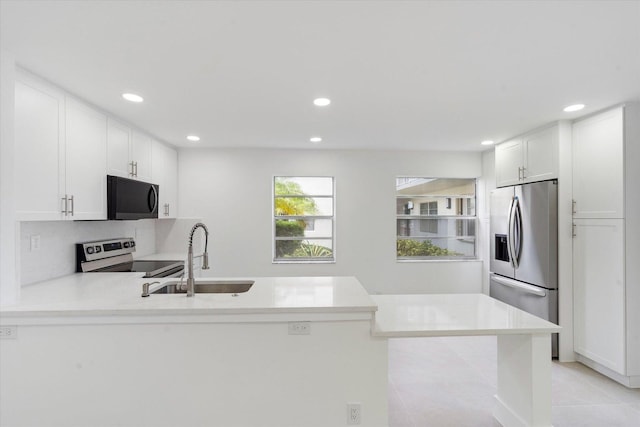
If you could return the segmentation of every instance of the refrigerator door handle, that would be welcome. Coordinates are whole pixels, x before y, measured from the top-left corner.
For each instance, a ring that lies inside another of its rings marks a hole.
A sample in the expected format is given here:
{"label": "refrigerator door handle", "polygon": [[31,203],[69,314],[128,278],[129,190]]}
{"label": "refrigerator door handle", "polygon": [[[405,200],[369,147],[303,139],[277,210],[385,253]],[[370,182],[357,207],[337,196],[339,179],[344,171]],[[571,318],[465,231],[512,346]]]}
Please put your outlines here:
{"label": "refrigerator door handle", "polygon": [[520,282],[493,274],[490,275],[490,280],[495,282],[509,287],[514,288],[529,294],[535,295],[541,297],[545,297],[548,293],[543,289],[539,288],[535,286]]}
{"label": "refrigerator door handle", "polygon": [[519,200],[516,196],[514,204],[514,217],[513,232],[514,236],[513,240],[514,244],[514,258],[515,268],[518,268],[520,263],[522,244],[522,234],[523,230],[522,223],[522,213],[521,213]]}
{"label": "refrigerator door handle", "polygon": [[513,268],[517,268],[516,254],[515,254],[513,238],[514,234],[514,207],[517,199],[514,197],[511,201],[509,209],[508,218],[507,243],[507,249],[510,263]]}

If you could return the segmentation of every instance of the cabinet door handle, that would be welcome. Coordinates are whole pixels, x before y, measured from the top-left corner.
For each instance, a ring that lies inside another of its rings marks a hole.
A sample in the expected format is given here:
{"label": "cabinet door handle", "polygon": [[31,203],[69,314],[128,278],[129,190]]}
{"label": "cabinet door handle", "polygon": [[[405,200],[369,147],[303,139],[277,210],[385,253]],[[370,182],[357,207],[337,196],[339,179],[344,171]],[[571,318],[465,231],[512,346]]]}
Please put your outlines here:
{"label": "cabinet door handle", "polygon": [[526,179],[526,175],[525,173],[526,169],[523,165],[522,170],[522,180]]}
{"label": "cabinet door handle", "polygon": [[135,177],[134,168],[134,163],[132,160],[130,163],[129,161],[130,169],[129,175],[133,177],[134,175]]}
{"label": "cabinet door handle", "polygon": [[576,201],[574,200],[572,200],[572,214],[575,215],[576,213]]}
{"label": "cabinet door handle", "polygon": [[165,204],[164,207],[164,214],[165,216],[169,216],[169,204]]}
{"label": "cabinet door handle", "polygon": [[519,181],[523,179],[522,176],[522,167],[518,167],[518,179]]}
{"label": "cabinet door handle", "polygon": [[134,176],[137,177],[138,175],[138,165],[137,161],[135,162],[134,163],[135,171]]}
{"label": "cabinet door handle", "polygon": [[70,216],[74,216],[74,197],[72,194],[69,199],[69,200],[71,204],[71,209],[69,213],[72,215]]}
{"label": "cabinet door handle", "polygon": [[572,237],[575,238],[577,236],[576,231],[576,225],[574,222],[572,225]]}
{"label": "cabinet door handle", "polygon": [[66,197],[61,198],[61,200],[64,204],[64,207],[61,212],[62,213],[66,216],[68,215],[68,202],[67,195],[64,196]]}

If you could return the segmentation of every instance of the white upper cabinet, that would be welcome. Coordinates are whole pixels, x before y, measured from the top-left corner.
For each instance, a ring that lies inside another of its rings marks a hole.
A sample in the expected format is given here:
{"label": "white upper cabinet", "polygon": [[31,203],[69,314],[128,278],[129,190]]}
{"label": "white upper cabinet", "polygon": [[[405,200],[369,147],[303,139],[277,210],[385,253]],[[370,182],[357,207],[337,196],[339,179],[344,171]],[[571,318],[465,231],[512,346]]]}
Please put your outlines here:
{"label": "white upper cabinet", "polygon": [[73,220],[107,219],[106,198],[106,185],[107,119],[105,115],[74,99],[66,97],[66,124],[65,128],[66,138],[66,157],[65,192],[67,199],[67,213]]}
{"label": "white upper cabinet", "polygon": [[554,126],[541,131],[527,136],[523,138],[525,154],[524,158],[523,175],[524,182],[533,182],[553,179],[558,177],[558,164],[559,148],[558,144],[559,138],[559,126]]}
{"label": "white upper cabinet", "polygon": [[57,220],[63,217],[62,209],[64,193],[64,93],[21,74],[15,86],[15,162],[16,178],[20,185],[16,194],[16,216],[18,220]]}
{"label": "white upper cabinet", "polygon": [[572,143],[574,218],[624,218],[624,161],[623,108],[618,108],[578,122],[573,125],[573,139]]}
{"label": "white upper cabinet", "polygon": [[[32,220],[101,220],[107,218],[106,176],[109,174],[152,182],[152,150],[153,140],[149,136],[134,130],[97,109],[74,98],[48,82],[23,70],[18,70],[15,87],[15,136],[16,188],[16,216],[19,221]],[[177,172],[173,172],[173,178],[164,184],[172,203],[175,207],[176,179]],[[169,165],[173,159],[169,154],[164,162]],[[177,166],[167,166],[166,170],[174,170]],[[173,163],[177,165],[174,151]]]}
{"label": "white upper cabinet", "polygon": [[149,136],[113,119],[109,118],[108,123],[108,138],[107,165],[108,174],[148,182],[152,182],[152,140]]}
{"label": "white upper cabinet", "polygon": [[495,161],[496,187],[521,184],[521,171],[524,155],[523,145],[521,139],[515,139],[497,145],[495,149]]}
{"label": "white upper cabinet", "polygon": [[134,170],[135,174],[133,178],[147,182],[152,182],[152,138],[147,135],[133,129],[131,140],[131,161],[134,162]]}
{"label": "white upper cabinet", "polygon": [[545,180],[554,179],[558,177],[559,131],[559,126],[555,125],[545,129],[527,134],[523,136],[497,145],[495,149],[496,179],[496,186],[501,187]]}
{"label": "white upper cabinet", "polygon": [[109,117],[107,132],[107,170],[109,175],[124,177],[130,178],[133,170],[130,164],[130,151],[131,131],[129,127]]}
{"label": "white upper cabinet", "polygon": [[176,150],[157,141],[153,141],[152,148],[152,181],[159,185],[159,205],[158,218],[177,218],[177,169],[178,167]]}

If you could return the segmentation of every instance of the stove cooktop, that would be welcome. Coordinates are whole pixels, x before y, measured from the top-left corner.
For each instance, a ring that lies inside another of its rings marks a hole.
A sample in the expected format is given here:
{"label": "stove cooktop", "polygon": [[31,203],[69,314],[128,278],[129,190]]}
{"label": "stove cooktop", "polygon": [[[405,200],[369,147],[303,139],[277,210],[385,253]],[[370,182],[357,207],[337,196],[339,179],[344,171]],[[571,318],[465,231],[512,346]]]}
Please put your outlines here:
{"label": "stove cooktop", "polygon": [[144,277],[163,277],[176,276],[182,273],[184,269],[184,262],[175,260],[164,261],[154,260],[133,260],[133,253],[136,249],[135,241],[131,238],[116,238],[107,240],[81,243],[76,244],[76,256],[77,272],[142,272],[146,273]]}

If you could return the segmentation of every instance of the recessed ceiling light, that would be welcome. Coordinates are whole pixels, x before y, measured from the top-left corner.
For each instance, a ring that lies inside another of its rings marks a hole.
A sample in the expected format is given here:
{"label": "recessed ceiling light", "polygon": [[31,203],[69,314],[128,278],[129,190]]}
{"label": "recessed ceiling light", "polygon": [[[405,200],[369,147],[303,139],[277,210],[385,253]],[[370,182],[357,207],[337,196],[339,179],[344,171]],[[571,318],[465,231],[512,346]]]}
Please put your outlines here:
{"label": "recessed ceiling light", "polygon": [[483,145],[493,145],[494,143],[494,141],[490,140],[485,140],[480,143]]}
{"label": "recessed ceiling light", "polygon": [[331,103],[330,99],[326,98],[318,98],[313,101],[313,103],[317,106],[326,106],[330,104]]}
{"label": "recessed ceiling light", "polygon": [[144,101],[143,97],[142,97],[139,95],[131,93],[123,93],[122,96],[125,99],[131,102],[140,103]]}
{"label": "recessed ceiling light", "polygon": [[191,135],[187,136],[187,138],[189,141],[196,142],[200,141],[200,137],[195,135]]}
{"label": "recessed ceiling light", "polygon": [[581,110],[586,106],[583,104],[575,104],[566,107],[562,110],[565,112],[573,112]]}
{"label": "recessed ceiling light", "polygon": [[311,137],[310,140],[310,142],[314,143],[318,143],[322,141],[322,138],[320,137]]}

